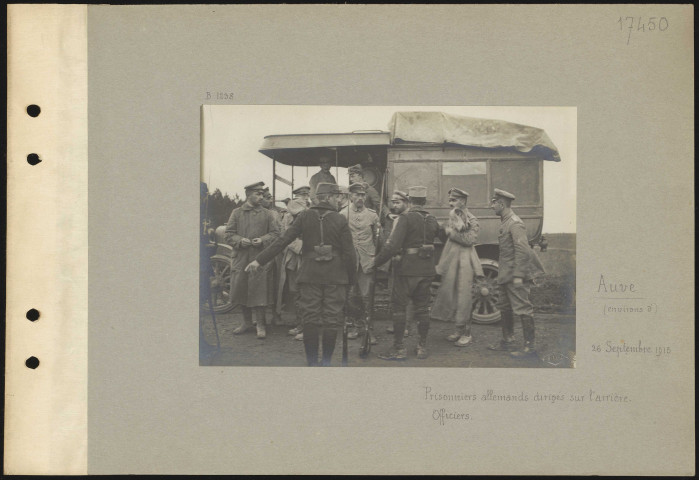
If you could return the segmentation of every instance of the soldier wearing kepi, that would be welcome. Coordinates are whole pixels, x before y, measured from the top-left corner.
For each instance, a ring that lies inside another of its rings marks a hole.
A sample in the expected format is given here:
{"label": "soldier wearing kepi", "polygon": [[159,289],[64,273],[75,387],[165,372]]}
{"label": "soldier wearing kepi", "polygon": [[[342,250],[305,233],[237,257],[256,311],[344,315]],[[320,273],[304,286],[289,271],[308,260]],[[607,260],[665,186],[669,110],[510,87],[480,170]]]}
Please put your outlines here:
{"label": "soldier wearing kepi", "polygon": [[[488,346],[490,350],[509,351],[514,358],[524,358],[535,354],[534,346],[535,330],[532,305],[529,298],[533,278],[545,272],[536,254],[529,245],[525,226],[522,220],[514,213],[510,207],[515,198],[514,194],[495,188],[490,207],[501,217],[499,232],[499,271],[497,279],[499,292],[498,307],[501,313],[503,339],[499,343]],[[514,323],[515,317],[519,317],[523,327],[524,344],[521,350],[515,352]]]}
{"label": "soldier wearing kepi", "polygon": [[[349,186],[350,198],[350,204],[342,210],[342,214],[347,218],[358,260],[357,271],[357,283],[350,289],[350,302],[355,306],[352,310],[355,314],[368,315],[370,285],[373,280],[373,261],[376,251],[375,239],[378,235],[380,229],[379,218],[376,212],[365,206],[366,192],[364,185],[359,183],[355,183]],[[348,334],[348,338],[353,339],[358,337],[359,333],[354,330]],[[370,342],[375,345],[376,341],[370,333]]]}
{"label": "soldier wearing kepi", "polygon": [[232,332],[237,335],[245,333],[253,327],[252,315],[254,310],[256,318],[257,337],[263,340],[266,336],[266,328],[265,307],[269,304],[271,296],[269,290],[271,285],[268,279],[270,268],[268,267],[253,273],[243,271],[246,265],[279,236],[279,224],[274,215],[268,210],[262,207],[264,188],[264,182],[258,182],[245,187],[246,200],[244,204],[232,212],[226,226],[225,235],[226,242],[233,247],[231,270],[231,300],[234,305],[241,305],[243,314],[243,323]]}
{"label": "soldier wearing kepi", "polygon": [[320,183],[316,191],[318,204],[299,213],[296,219],[276,242],[257,255],[256,259],[246,267],[246,271],[254,272],[270,261],[289,244],[300,236],[302,240],[302,250],[301,265],[297,279],[300,292],[299,306],[304,325],[303,330],[303,338],[308,366],[318,365],[319,337],[322,338],[322,366],[330,366],[332,355],[336,344],[338,331],[342,327],[344,320],[343,311],[348,286],[355,282],[356,264],[356,257],[351,235],[347,221],[338,211],[341,204],[342,191],[336,184]]}
{"label": "soldier wearing kepi", "polygon": [[364,202],[366,207],[375,211],[379,211],[381,202],[380,195],[376,189],[367,183],[364,179],[364,173],[361,164],[357,164],[348,168],[348,170],[350,185],[359,184],[364,187],[366,197]]}
{"label": "soldier wearing kepi", "polygon": [[426,346],[429,323],[428,307],[431,295],[430,288],[435,275],[434,240],[439,230],[437,219],[425,210],[427,187],[409,187],[408,194],[398,191],[394,192],[391,201],[394,212],[399,214],[392,232],[381,251],[375,259],[375,268],[399,253],[401,258],[394,261],[395,277],[392,295],[394,310],[393,326],[394,332],[394,344],[387,352],[377,355],[383,360],[401,360],[406,358],[407,352],[403,342],[406,320],[406,307],[412,299],[419,338],[416,348],[417,357],[421,359],[427,358],[428,354]]}

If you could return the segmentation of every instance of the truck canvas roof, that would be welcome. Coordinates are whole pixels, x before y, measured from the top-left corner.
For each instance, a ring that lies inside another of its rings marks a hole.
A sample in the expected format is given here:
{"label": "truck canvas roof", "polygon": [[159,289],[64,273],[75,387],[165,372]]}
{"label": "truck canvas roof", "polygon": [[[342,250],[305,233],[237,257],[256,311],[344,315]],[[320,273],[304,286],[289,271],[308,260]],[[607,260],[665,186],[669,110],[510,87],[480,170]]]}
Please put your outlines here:
{"label": "truck canvas roof", "polygon": [[[357,131],[350,133],[330,133],[266,136],[259,151],[264,154],[283,163],[304,166],[317,165],[316,157],[319,150],[338,151],[349,149],[354,150],[384,150],[393,145],[448,145],[470,147],[514,150],[524,153],[530,153],[543,159],[556,162],[560,161],[558,150],[543,129],[499,120],[476,118],[436,112],[395,112],[389,123],[389,131]],[[346,167],[350,165],[338,165]]]}

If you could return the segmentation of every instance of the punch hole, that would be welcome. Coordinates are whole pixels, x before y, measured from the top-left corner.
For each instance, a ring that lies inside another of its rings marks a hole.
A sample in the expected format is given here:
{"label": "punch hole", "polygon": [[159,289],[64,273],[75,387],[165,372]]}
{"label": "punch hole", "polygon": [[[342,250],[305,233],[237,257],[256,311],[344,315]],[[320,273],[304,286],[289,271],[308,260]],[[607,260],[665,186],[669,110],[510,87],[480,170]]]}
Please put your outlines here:
{"label": "punch hole", "polygon": [[27,162],[32,166],[36,165],[42,161],[39,157],[39,155],[34,153],[27,155]]}
{"label": "punch hole", "polygon": [[39,106],[34,104],[27,106],[27,113],[32,117],[36,117],[40,114],[41,110]]}
{"label": "punch hole", "polygon": [[39,319],[41,313],[37,310],[32,308],[33,309],[28,310],[26,314],[26,318],[31,321],[33,322]]}
{"label": "punch hole", "polygon": [[39,359],[33,356],[31,356],[25,361],[25,365],[29,368],[32,369],[36,369],[39,365]]}

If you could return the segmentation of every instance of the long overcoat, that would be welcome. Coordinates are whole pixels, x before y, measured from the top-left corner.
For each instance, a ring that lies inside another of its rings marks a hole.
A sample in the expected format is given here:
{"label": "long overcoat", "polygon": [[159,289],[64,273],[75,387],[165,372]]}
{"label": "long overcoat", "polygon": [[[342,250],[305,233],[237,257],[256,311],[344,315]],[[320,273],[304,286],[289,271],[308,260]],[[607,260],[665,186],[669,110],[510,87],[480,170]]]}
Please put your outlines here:
{"label": "long overcoat", "polygon": [[474,276],[483,276],[483,271],[475,247],[480,228],[476,217],[466,210],[452,214],[459,215],[463,220],[463,226],[461,230],[448,227],[444,233],[446,238],[446,243],[441,255],[439,263],[436,268],[437,274],[441,275],[441,283],[430,313],[430,317],[446,321],[450,321],[455,318],[459,323],[465,321],[471,316],[472,304],[472,286]]}
{"label": "long overcoat", "polygon": [[[249,307],[265,306],[269,304],[271,296],[270,288],[272,285],[268,278],[271,273],[271,266],[268,265],[254,273],[244,272],[245,267],[266,247],[272,244],[279,236],[279,223],[273,213],[261,206],[253,207],[247,203],[232,212],[227,224],[225,232],[225,240],[233,249],[231,267],[231,300],[234,305],[241,305]],[[263,243],[259,246],[243,247],[240,242],[244,238],[251,239],[260,238]]]}

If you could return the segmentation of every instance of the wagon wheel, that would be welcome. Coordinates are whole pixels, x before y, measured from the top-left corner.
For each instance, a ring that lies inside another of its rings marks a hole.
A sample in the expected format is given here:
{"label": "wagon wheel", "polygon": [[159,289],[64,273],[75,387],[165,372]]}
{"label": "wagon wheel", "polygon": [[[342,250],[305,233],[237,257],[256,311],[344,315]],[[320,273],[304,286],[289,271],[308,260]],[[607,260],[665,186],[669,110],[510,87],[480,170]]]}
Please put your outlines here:
{"label": "wagon wheel", "polygon": [[213,298],[214,306],[213,310],[217,313],[225,313],[232,310],[233,306],[230,297],[231,267],[231,259],[222,255],[215,255],[211,257],[211,263],[214,274],[211,278],[211,294]]}
{"label": "wagon wheel", "polygon": [[499,266],[497,261],[485,258],[481,259],[481,264],[485,277],[473,281],[473,305],[472,318],[475,323],[482,324],[492,324],[497,322],[501,319],[501,314],[497,307],[498,293],[497,279]]}

